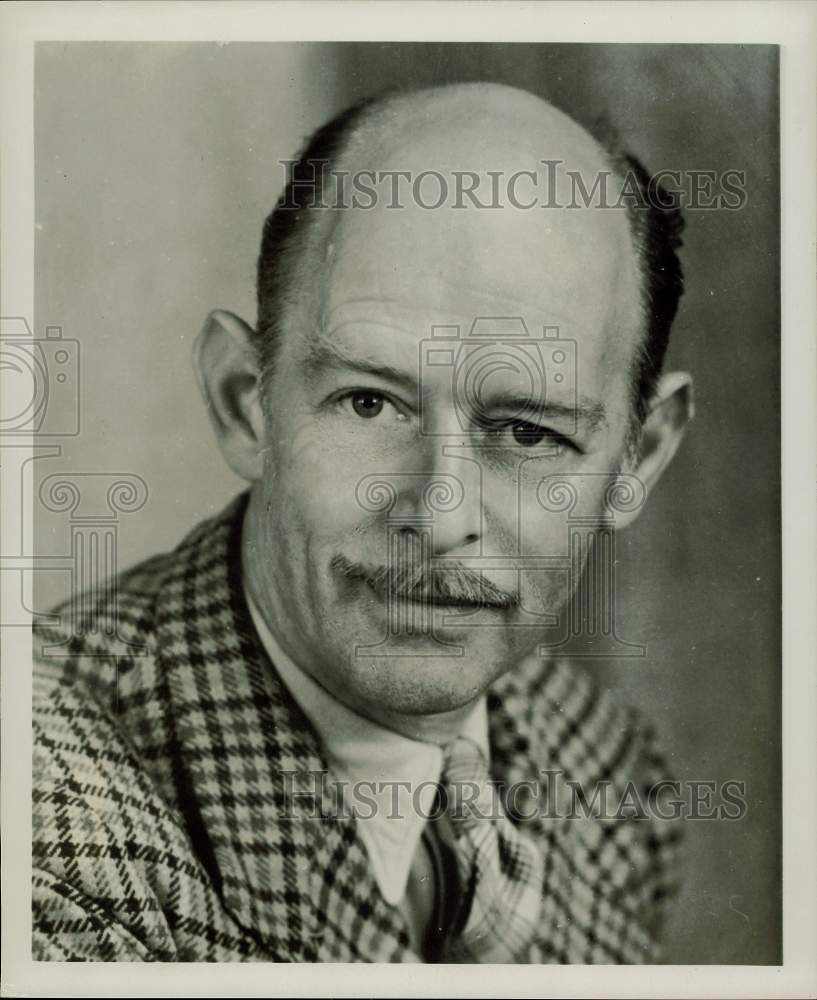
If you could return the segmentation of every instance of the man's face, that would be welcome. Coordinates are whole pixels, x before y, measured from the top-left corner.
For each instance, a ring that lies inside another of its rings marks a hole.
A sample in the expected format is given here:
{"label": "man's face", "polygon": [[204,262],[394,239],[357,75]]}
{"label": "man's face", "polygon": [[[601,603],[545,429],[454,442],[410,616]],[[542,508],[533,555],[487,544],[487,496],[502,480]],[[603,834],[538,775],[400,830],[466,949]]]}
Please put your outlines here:
{"label": "man's face", "polygon": [[[637,271],[624,211],[479,211],[388,209],[382,204],[373,210],[341,213],[314,270],[313,293],[290,315],[264,395],[270,443],[248,523],[259,599],[288,655],[350,706],[375,718],[387,712],[410,716],[451,711],[467,704],[541,641],[578,581],[567,571],[567,509],[547,502],[546,477],[565,476],[578,492],[572,514],[600,515],[606,486],[621,463],[630,415],[629,364],[640,330]],[[453,339],[440,354],[431,331],[443,325]],[[563,352],[541,339],[546,326],[566,344]]]}

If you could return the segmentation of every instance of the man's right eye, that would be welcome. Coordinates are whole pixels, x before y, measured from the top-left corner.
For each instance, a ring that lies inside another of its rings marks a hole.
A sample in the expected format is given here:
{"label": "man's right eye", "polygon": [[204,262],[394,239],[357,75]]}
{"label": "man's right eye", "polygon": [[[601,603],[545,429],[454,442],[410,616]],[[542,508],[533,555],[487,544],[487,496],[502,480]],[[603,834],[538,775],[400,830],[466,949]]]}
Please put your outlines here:
{"label": "man's right eye", "polygon": [[386,400],[382,395],[372,392],[366,392],[362,391],[354,393],[350,396],[351,401],[354,412],[360,417],[364,419],[371,419],[378,416],[382,413]]}
{"label": "man's right eye", "polygon": [[361,420],[372,422],[384,430],[406,422],[409,418],[403,407],[388,394],[377,389],[360,389],[348,389],[334,397],[334,405],[345,418],[357,422]]}

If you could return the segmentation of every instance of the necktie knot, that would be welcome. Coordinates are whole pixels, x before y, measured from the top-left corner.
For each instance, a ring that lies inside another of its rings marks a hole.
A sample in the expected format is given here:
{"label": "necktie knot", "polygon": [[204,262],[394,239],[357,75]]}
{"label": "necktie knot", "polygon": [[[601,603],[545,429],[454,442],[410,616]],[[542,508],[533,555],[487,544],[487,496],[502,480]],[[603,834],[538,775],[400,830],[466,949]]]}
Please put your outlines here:
{"label": "necktie knot", "polygon": [[443,779],[445,784],[450,784],[460,781],[471,781],[482,783],[488,779],[488,763],[480,747],[472,740],[466,737],[459,736],[444,746],[443,771]]}
{"label": "necktie knot", "polygon": [[465,737],[458,737],[444,747],[442,783],[448,813],[455,837],[460,838],[467,829],[479,822],[484,823],[501,816],[501,808],[498,804],[495,790],[489,780],[488,762],[480,747],[473,741]]}

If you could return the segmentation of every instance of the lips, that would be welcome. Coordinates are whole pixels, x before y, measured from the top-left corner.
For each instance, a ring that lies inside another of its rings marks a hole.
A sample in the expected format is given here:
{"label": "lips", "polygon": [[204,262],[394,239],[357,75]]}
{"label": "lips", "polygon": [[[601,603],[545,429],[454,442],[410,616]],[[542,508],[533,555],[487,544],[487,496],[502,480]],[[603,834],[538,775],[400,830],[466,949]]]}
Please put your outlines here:
{"label": "lips", "polygon": [[370,589],[382,600],[402,601],[433,610],[462,609],[474,611],[486,609],[496,611],[504,610],[507,606],[493,602],[474,600],[463,598],[411,592],[407,593],[391,590],[368,581],[366,581]]}

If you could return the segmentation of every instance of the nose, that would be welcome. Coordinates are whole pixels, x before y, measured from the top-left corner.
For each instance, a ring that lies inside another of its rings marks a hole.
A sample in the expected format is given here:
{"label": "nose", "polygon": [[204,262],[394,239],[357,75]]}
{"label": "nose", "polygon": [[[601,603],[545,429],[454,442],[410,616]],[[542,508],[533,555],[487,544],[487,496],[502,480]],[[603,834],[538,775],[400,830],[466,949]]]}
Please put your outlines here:
{"label": "nose", "polygon": [[405,529],[426,536],[433,555],[475,554],[468,550],[479,544],[483,532],[482,479],[480,465],[468,455],[469,449],[448,443],[438,437],[425,450],[424,470],[411,476],[390,514],[391,522],[401,522]]}

